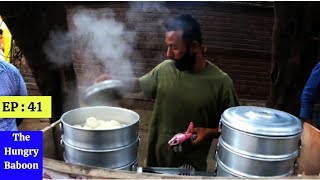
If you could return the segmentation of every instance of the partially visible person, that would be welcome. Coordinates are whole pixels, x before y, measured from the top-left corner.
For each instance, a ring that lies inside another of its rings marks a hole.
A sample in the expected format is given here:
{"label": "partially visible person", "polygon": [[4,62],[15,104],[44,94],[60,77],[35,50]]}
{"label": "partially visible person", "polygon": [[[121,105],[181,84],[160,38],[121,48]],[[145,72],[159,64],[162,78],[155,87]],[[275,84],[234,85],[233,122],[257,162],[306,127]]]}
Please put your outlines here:
{"label": "partially visible person", "polygon": [[4,42],[3,35],[3,31],[4,30],[0,29],[0,48],[4,53]]}
{"label": "partially visible person", "polygon": [[4,53],[0,48],[0,61],[5,61],[5,58]]}
{"label": "partially visible person", "polygon": [[[312,125],[312,116],[314,108],[314,105],[318,97],[319,92],[320,78],[320,61],[313,69],[305,85],[300,98],[301,104],[300,114],[300,118],[304,120],[303,121]],[[318,129],[320,128],[320,112],[318,111],[317,115],[316,124],[315,124]]]}
{"label": "partially visible person", "polygon": [[0,61],[3,60],[4,61],[5,60],[4,55],[4,42],[3,35],[3,31],[4,30],[0,29]]}
{"label": "partially visible person", "polygon": [[[146,161],[146,166],[159,167],[178,167],[186,164],[191,165],[197,170],[207,171],[207,158],[213,138],[219,137],[218,125],[223,112],[230,107],[238,106],[239,102],[234,87],[232,79],[223,71],[208,60],[204,56],[205,49],[202,45],[202,34],[200,24],[190,15],[184,14],[175,17],[164,23],[165,33],[165,42],[167,45],[167,59],[162,62],[144,76],[134,80],[134,83],[124,83],[135,85],[132,91],[139,90],[143,92],[145,96],[155,100],[152,118],[150,121],[148,137],[148,147]],[[190,122],[194,122],[194,128],[190,132],[197,135],[196,139],[190,143],[185,145],[182,152],[175,152],[168,149],[168,141],[176,134],[186,131]],[[98,77],[98,81],[108,78],[108,75]]]}
{"label": "partially visible person", "polygon": [[[27,95],[27,91],[25,83],[22,76],[17,68],[13,65],[5,61],[0,61],[0,96],[25,96]],[[13,131],[17,130],[17,126],[16,119],[12,118],[0,118],[0,131]]]}

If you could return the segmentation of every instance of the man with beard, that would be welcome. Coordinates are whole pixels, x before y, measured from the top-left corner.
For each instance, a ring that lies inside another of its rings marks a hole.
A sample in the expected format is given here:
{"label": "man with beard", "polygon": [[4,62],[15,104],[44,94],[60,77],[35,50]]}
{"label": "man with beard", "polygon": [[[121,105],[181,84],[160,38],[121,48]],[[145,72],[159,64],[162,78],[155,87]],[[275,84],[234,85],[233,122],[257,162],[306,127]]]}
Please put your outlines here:
{"label": "man with beard", "polygon": [[[146,160],[146,166],[159,167],[178,167],[187,164],[192,165],[197,170],[207,170],[207,157],[213,138],[219,137],[218,126],[221,115],[227,108],[239,105],[236,93],[232,81],[229,76],[209,61],[205,59],[202,44],[202,36],[199,23],[190,15],[180,15],[164,23],[165,33],[165,41],[167,45],[167,55],[169,59],[165,60],[145,75],[135,80],[135,90],[141,90],[147,98],[155,99],[155,103],[148,136],[148,150]],[[185,143],[182,152],[175,152],[168,149],[168,142],[175,134],[186,131],[190,122],[194,123],[195,128],[189,131],[197,135],[196,139],[190,143]],[[101,76],[98,80],[99,82],[107,77]]]}

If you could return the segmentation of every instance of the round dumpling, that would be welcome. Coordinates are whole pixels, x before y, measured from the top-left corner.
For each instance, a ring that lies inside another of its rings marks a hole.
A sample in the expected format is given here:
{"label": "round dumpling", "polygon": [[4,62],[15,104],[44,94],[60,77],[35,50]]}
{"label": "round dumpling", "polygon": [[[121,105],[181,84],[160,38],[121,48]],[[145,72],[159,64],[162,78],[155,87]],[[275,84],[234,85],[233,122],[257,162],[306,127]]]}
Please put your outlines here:
{"label": "round dumpling", "polygon": [[106,130],[120,128],[124,126],[126,125],[120,123],[119,121],[115,120],[111,120],[107,121],[103,120],[99,120],[94,117],[88,117],[85,123],[81,125],[74,125],[74,127],[86,129],[91,129]]}
{"label": "round dumpling", "polygon": [[115,127],[121,127],[121,125],[119,121],[115,120],[110,120],[110,124]]}
{"label": "round dumpling", "polygon": [[94,129],[98,126],[99,126],[100,123],[99,122],[95,117],[90,117],[86,119],[86,121],[85,125],[91,127],[93,129]]}
{"label": "round dumpling", "polygon": [[101,130],[108,129],[112,129],[112,127],[111,127],[109,122],[105,121],[102,121],[98,127],[95,129],[103,129]]}

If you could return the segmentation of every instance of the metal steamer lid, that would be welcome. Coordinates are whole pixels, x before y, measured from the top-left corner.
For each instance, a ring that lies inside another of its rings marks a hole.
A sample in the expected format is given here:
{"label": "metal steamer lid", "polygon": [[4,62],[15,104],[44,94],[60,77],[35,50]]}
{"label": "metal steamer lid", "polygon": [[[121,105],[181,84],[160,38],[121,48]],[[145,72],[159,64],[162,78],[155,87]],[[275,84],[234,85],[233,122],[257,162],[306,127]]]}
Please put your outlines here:
{"label": "metal steamer lid", "polygon": [[289,136],[298,134],[302,132],[302,124],[300,120],[296,117],[288,113],[281,111],[273,109],[261,107],[249,106],[239,106],[237,107],[233,107],[228,109],[224,111],[221,117],[221,122],[235,129],[249,133],[258,135],[273,136]]}
{"label": "metal steamer lid", "polygon": [[102,105],[108,102],[114,101],[122,98],[125,90],[123,82],[119,80],[107,80],[100,82],[89,87],[85,90],[81,97],[83,102],[90,105]]}

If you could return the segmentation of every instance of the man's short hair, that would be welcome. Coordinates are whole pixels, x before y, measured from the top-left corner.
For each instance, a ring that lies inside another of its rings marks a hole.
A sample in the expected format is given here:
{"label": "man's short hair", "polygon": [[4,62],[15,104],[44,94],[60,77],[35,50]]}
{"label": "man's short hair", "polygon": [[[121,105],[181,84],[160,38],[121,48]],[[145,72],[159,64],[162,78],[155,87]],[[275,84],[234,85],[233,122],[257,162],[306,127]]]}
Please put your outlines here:
{"label": "man's short hair", "polygon": [[0,30],[0,34],[2,35],[3,34],[3,30],[1,28]]}
{"label": "man's short hair", "polygon": [[182,14],[170,19],[164,23],[164,27],[166,32],[171,31],[182,31],[183,35],[182,36],[183,40],[187,43],[189,42],[190,43],[195,40],[195,41],[199,42],[200,46],[202,43],[202,36],[200,24],[190,15],[188,14]]}

